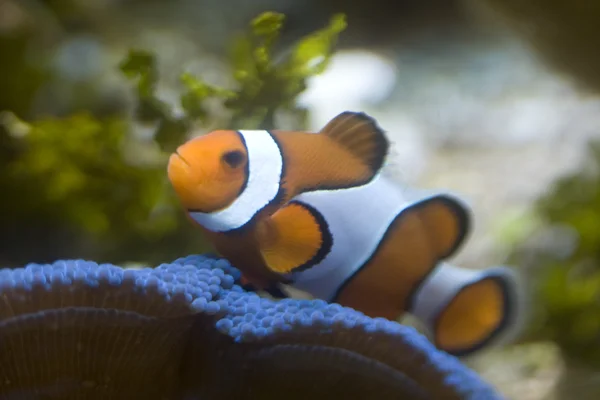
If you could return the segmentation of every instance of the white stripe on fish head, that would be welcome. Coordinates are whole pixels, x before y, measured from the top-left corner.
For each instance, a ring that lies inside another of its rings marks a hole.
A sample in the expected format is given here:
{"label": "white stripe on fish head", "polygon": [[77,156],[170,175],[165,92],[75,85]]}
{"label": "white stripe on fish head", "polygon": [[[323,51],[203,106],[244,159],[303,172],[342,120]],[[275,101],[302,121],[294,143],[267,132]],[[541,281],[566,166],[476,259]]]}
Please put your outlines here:
{"label": "white stripe on fish head", "polygon": [[246,148],[248,156],[248,178],[245,188],[235,200],[228,206],[221,210],[209,213],[191,212],[190,216],[197,222],[209,230],[215,232],[226,232],[241,228],[251,221],[254,216],[272,202],[278,195],[280,191],[280,185],[284,167],[283,158],[280,147],[271,134],[265,130],[240,130],[239,132]]}

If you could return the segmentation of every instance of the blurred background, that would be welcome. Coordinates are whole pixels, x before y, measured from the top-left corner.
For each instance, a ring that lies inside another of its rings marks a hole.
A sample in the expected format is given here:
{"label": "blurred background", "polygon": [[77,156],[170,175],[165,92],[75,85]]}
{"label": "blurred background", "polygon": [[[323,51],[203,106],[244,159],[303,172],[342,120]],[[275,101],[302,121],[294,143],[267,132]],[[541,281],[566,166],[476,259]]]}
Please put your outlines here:
{"label": "blurred background", "polygon": [[[505,263],[518,267],[528,277],[528,291],[532,299],[531,321],[525,335],[515,344],[466,361],[512,399],[600,399],[600,85],[600,3],[559,0],[375,0],[367,1],[292,0],[0,0],[0,267],[12,267],[64,258],[85,258],[128,265],[152,265],[209,249],[196,230],[184,219],[166,179],[166,153],[190,135],[230,126],[317,130],[341,110],[362,110],[376,117],[395,143],[388,171],[400,183],[452,191],[463,196],[473,207],[474,228],[466,245],[452,262],[475,269]],[[267,45],[272,25],[255,23],[252,37],[251,21],[266,10],[286,15],[270,54],[272,62],[284,65],[273,75],[253,60],[249,48],[262,29]],[[321,56],[328,63],[309,69],[312,56]],[[337,13],[345,14],[346,27]]]}

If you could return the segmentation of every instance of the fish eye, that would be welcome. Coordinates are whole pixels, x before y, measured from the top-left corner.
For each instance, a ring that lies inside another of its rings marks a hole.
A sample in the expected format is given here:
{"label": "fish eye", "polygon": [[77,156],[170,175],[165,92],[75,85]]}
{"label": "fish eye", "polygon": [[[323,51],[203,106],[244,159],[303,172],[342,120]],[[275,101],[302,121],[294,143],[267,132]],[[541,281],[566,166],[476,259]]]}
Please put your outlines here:
{"label": "fish eye", "polygon": [[224,154],[223,153],[222,159],[229,167],[234,168],[234,169],[238,167],[244,162],[245,158],[244,154],[241,151],[237,150],[232,150],[234,151],[229,151]]}

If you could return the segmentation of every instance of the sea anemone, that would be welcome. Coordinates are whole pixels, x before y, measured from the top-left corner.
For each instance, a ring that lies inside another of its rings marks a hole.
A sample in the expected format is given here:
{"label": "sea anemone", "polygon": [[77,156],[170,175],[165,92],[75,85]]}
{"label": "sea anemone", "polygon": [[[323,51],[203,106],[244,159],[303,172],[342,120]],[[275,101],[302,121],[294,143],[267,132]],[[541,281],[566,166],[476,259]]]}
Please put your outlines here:
{"label": "sea anemone", "polygon": [[0,399],[154,399],[158,400],[227,399],[305,399],[310,397],[332,399],[501,399],[500,395],[457,359],[436,349],[426,338],[413,329],[385,319],[369,318],[354,310],[317,300],[270,300],[242,289],[237,283],[240,273],[225,260],[195,255],[153,268],[137,270],[80,260],[58,261],[52,264],[30,264],[23,268],[0,270]]}

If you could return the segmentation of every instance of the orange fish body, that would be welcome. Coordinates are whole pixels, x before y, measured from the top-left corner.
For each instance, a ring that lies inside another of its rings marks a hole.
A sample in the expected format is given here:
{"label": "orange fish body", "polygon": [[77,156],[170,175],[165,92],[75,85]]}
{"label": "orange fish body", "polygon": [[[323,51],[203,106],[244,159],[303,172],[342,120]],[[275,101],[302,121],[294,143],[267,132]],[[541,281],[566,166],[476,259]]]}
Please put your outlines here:
{"label": "orange fish body", "polygon": [[456,267],[440,262],[454,254],[462,243],[469,228],[468,208],[456,197],[446,194],[427,194],[403,191],[380,174],[390,146],[386,136],[373,119],[362,113],[345,112],[333,119],[318,133],[286,131],[215,131],[184,143],[171,158],[168,170],[170,180],[189,216],[200,225],[217,251],[241,269],[246,279],[262,289],[281,281],[325,300],[352,307],[368,315],[394,319],[407,312],[414,314],[432,334],[437,346],[453,354],[469,354],[489,344],[506,338],[518,328],[520,296],[516,275],[506,268],[494,268],[478,271]]}

